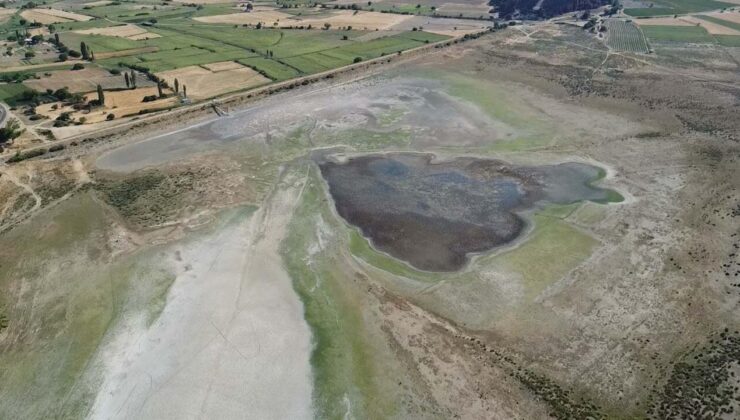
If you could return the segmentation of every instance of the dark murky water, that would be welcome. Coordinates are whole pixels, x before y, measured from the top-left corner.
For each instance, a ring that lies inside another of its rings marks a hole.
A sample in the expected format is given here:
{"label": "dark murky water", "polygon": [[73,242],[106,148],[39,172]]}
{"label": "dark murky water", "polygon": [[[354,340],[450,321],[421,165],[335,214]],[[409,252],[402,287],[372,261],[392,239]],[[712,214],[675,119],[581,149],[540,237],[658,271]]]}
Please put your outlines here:
{"label": "dark murky water", "polygon": [[440,163],[431,163],[432,155],[403,153],[357,157],[345,163],[320,161],[319,166],[334,199],[338,213],[350,223],[359,227],[365,236],[371,239],[375,247],[407,262],[419,269],[434,271],[454,271],[464,266],[470,253],[483,252],[510,242],[520,235],[526,224],[521,214],[527,210],[546,203],[565,204],[585,200],[606,201],[610,198],[609,190],[590,186],[589,182],[600,177],[600,168],[579,163],[539,166],[516,166],[497,160],[462,158]]}

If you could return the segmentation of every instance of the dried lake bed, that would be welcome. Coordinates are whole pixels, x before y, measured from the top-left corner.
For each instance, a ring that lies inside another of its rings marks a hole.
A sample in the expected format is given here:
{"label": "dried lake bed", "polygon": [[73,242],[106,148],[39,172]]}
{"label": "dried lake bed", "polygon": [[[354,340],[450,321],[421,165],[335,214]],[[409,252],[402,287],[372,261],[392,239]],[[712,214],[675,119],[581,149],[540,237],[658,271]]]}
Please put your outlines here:
{"label": "dried lake bed", "polygon": [[[57,157],[0,168],[0,195],[8,204],[1,210],[0,259],[0,321],[9,325],[0,332],[0,418],[244,418],[491,418],[660,417],[668,407],[681,407],[672,384],[707,401],[718,401],[708,390],[734,385],[729,375],[712,389],[700,372],[732,370],[738,298],[732,278],[737,242],[737,146],[727,138],[737,106],[726,84],[716,90],[710,78],[737,78],[719,68],[696,79],[672,72],[644,75],[640,66],[615,74],[598,70],[604,61],[582,30],[543,23],[545,30],[529,37],[512,30],[491,35],[354,80],[333,80],[282,93],[243,109],[158,134],[66,151]],[[692,102],[686,102],[676,84],[691,92]],[[700,122],[714,127],[712,132],[697,131]]]}

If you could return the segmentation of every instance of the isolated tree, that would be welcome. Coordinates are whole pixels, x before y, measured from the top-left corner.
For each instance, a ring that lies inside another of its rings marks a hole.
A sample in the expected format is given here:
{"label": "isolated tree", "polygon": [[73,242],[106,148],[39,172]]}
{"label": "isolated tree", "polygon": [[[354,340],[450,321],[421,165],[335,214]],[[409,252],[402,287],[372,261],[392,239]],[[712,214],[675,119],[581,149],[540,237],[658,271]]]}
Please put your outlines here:
{"label": "isolated tree", "polygon": [[94,53],[93,50],[90,49],[89,51],[90,55],[90,61],[94,61],[95,59]]}
{"label": "isolated tree", "polygon": [[11,142],[16,138],[20,136],[24,131],[21,127],[19,121],[14,118],[10,118],[4,127],[0,128],[0,144]]}
{"label": "isolated tree", "polygon": [[175,78],[174,83],[175,92],[178,93],[179,93],[179,82],[177,78]]}
{"label": "isolated tree", "polygon": [[102,88],[101,85],[97,85],[97,92],[99,105],[104,105],[105,101],[104,93]]}
{"label": "isolated tree", "polygon": [[60,45],[60,41],[59,34],[57,33],[54,34],[55,41],[55,45],[58,46]]}
{"label": "isolated tree", "polygon": [[129,74],[125,72],[124,71],[124,75],[125,83],[127,88],[130,88],[130,83]]}
{"label": "isolated tree", "polygon": [[84,42],[81,42],[80,47],[82,58],[86,60],[89,60],[89,52],[87,46]]}
{"label": "isolated tree", "polygon": [[136,74],[132,69],[131,74],[131,84],[133,88],[136,88]]}
{"label": "isolated tree", "polygon": [[162,84],[159,80],[157,83],[158,95],[161,99],[164,95],[163,94],[162,88]]}
{"label": "isolated tree", "polygon": [[187,89],[186,85],[183,85],[183,97],[186,98],[187,98]]}

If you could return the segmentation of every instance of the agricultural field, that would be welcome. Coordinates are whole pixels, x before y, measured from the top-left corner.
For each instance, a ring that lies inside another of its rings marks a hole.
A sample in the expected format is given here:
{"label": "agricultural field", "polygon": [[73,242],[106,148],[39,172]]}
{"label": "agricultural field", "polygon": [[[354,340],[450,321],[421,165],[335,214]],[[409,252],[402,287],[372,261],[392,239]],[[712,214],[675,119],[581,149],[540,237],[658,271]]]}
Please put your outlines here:
{"label": "agricultural field", "polygon": [[190,66],[154,74],[159,78],[166,81],[170,86],[175,86],[175,79],[179,85],[187,85],[187,96],[193,100],[201,100],[240,90],[244,90],[270,83],[271,79],[263,76],[252,69],[236,62],[224,62],[207,64],[202,66]]}
{"label": "agricultural field", "polygon": [[715,33],[711,29],[707,28],[710,32],[722,35],[728,35],[722,32],[728,30],[734,31],[736,36],[740,34],[740,12],[735,12],[731,13],[727,13],[714,15],[695,15],[694,18],[715,24],[712,26],[718,29]]}
{"label": "agricultural field", "polygon": [[82,22],[92,20],[91,16],[49,8],[37,8],[20,12],[20,16],[31,22],[37,22],[41,24],[50,24],[68,22]]}
{"label": "agricultural field", "polygon": [[604,23],[607,29],[606,36],[606,42],[609,47],[617,51],[626,51],[642,53],[646,53],[650,50],[645,36],[637,25],[632,22],[625,21],[620,19],[607,19]]}
{"label": "agricultural field", "polygon": [[679,14],[684,14],[723,9],[738,6],[730,2],[726,2],[714,0],[659,0],[654,2],[650,2],[651,7],[635,8],[628,8],[624,9],[624,13],[631,16],[637,17],[665,16]]}
{"label": "agricultural field", "polygon": [[58,90],[66,87],[71,93],[82,93],[94,91],[97,85],[101,85],[106,89],[116,89],[125,87],[124,78],[120,75],[113,75],[108,71],[98,67],[90,66],[79,70],[54,70],[45,72],[38,74],[39,78],[33,78],[23,82],[24,85],[39,92],[44,92],[48,90]]}
{"label": "agricultural field", "polygon": [[715,43],[715,39],[701,26],[667,26],[663,25],[657,26],[641,25],[641,29],[650,42],[664,42],[687,43]]}
{"label": "agricultural field", "polygon": [[[34,114],[33,107],[53,100],[47,90],[54,92],[65,87],[73,94],[91,94],[100,88],[111,91],[126,88],[122,75],[135,70],[139,75],[140,87],[151,87],[159,79],[167,84],[173,83],[175,78],[189,87],[190,102],[278,82],[400,52],[455,37],[487,30],[491,22],[427,17],[396,13],[344,10],[305,4],[278,5],[271,3],[257,3],[251,13],[244,12],[245,4],[237,5],[232,2],[169,2],[162,4],[152,1],[121,2],[113,1],[59,2],[50,7],[7,9],[7,20],[0,25],[0,32],[8,38],[2,43],[7,52],[0,57],[0,73],[32,71],[36,74],[21,87],[7,87],[4,97],[15,106],[28,106],[21,117],[30,129],[48,133],[50,122]],[[73,131],[66,127],[52,127],[52,134]],[[220,63],[234,68],[218,70],[208,66]],[[140,104],[140,111],[151,112],[152,104]],[[98,117],[81,120],[87,125],[100,121]],[[77,73],[58,71],[61,65],[66,70],[73,68]],[[131,105],[123,114],[132,116]],[[169,95],[182,96],[172,91],[169,85]],[[180,103],[175,100],[169,107]]]}

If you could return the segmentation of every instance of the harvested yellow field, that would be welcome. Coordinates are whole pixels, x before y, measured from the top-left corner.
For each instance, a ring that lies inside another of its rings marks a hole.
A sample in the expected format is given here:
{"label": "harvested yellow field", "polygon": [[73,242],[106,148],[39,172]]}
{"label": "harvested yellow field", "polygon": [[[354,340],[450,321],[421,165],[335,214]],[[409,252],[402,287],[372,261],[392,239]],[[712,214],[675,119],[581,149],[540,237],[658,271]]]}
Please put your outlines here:
{"label": "harvested yellow field", "polygon": [[354,29],[363,30],[385,30],[413,18],[413,15],[404,15],[387,13],[371,12],[357,12],[349,10],[339,10],[325,17],[310,17],[305,19],[286,21],[288,22],[281,21],[279,26],[300,25],[311,25],[317,28],[323,27],[325,23],[329,23],[334,29],[350,26]]}
{"label": "harvested yellow field", "polygon": [[166,81],[170,86],[174,86],[174,80],[178,79],[180,86],[187,86],[187,91],[188,97],[194,100],[199,100],[217,96],[226,93],[238,90],[259,86],[272,81],[250,68],[239,65],[239,67],[221,71],[213,72],[205,68],[198,66],[191,66],[173,70],[157,73],[155,74]]}
{"label": "harvested yellow field", "polygon": [[716,12],[706,13],[706,15],[715,18],[734,23],[740,24],[740,12],[736,11],[737,12]]}
{"label": "harvested yellow field", "polygon": [[684,21],[679,18],[667,17],[656,17],[658,18],[636,19],[632,21],[641,26],[693,26],[696,25],[689,22]]}
{"label": "harvested yellow field", "polygon": [[272,10],[256,11],[247,13],[243,12],[220,15],[197,17],[194,20],[206,23],[217,23],[236,24],[241,25],[245,24],[254,25],[261,23],[264,25],[273,26],[274,22],[280,24],[280,20],[286,20],[292,18],[293,16],[274,9]]}
{"label": "harvested yellow field", "polygon": [[209,70],[213,72],[218,72],[237,69],[244,68],[244,66],[236,62],[232,61],[225,61],[221,62],[206,64],[202,66]]}
{"label": "harvested yellow field", "polygon": [[706,29],[710,34],[715,35],[740,35],[740,31],[738,31],[728,26],[721,25],[716,23],[701,19],[691,16],[680,18],[695,25],[700,25]]}
{"label": "harvested yellow field", "polygon": [[157,38],[161,35],[150,32],[143,28],[132,24],[126,24],[124,25],[116,26],[72,31],[81,34],[87,34],[111,36],[136,40],[148,38]]}
{"label": "harvested yellow field", "polygon": [[33,21],[45,24],[59,23],[75,21],[87,21],[92,19],[92,17],[85,15],[69,12],[53,9],[32,9],[21,12],[21,16],[27,20],[33,22]]}

